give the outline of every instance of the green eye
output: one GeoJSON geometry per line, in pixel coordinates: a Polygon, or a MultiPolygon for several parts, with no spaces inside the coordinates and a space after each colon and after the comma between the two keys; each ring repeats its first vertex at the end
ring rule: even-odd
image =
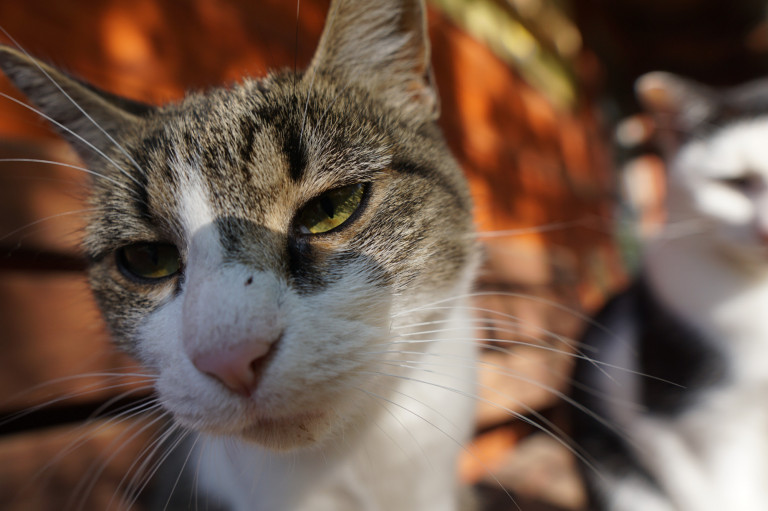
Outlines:
{"type": "Polygon", "coordinates": [[[146,280],[159,280],[174,275],[180,270],[181,264],[179,252],[174,245],[163,243],[138,243],[120,248],[117,252],[117,260],[121,269],[130,276],[146,280]]]}
{"type": "Polygon", "coordinates": [[[365,188],[364,184],[355,184],[331,190],[312,200],[298,213],[296,224],[300,232],[304,234],[319,234],[328,232],[344,224],[358,209],[362,201],[365,188]]]}

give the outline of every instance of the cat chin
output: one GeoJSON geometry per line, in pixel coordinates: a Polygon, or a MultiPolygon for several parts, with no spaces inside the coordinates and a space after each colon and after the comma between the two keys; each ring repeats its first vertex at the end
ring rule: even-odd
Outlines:
{"type": "Polygon", "coordinates": [[[318,445],[328,438],[333,427],[327,414],[322,412],[311,412],[290,417],[258,419],[255,424],[244,429],[238,436],[243,440],[257,444],[262,447],[276,451],[286,451],[318,445]]]}
{"type": "Polygon", "coordinates": [[[281,452],[318,447],[334,436],[334,432],[341,429],[338,419],[334,419],[329,413],[321,411],[308,411],[289,416],[273,417],[262,417],[250,420],[247,424],[234,431],[229,425],[201,425],[199,421],[181,416],[176,416],[177,421],[190,429],[212,436],[230,439],[238,439],[246,443],[277,452],[281,452]]]}
{"type": "Polygon", "coordinates": [[[748,273],[762,275],[768,275],[768,246],[760,244],[756,244],[752,246],[721,245],[721,253],[725,259],[737,267],[748,273]]]}

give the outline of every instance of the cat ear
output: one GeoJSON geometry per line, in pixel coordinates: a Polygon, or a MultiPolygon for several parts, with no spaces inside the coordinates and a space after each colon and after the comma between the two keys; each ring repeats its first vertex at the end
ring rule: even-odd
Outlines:
{"type": "Polygon", "coordinates": [[[152,106],[119,97],[74,79],[58,70],[22,52],[0,44],[0,68],[19,90],[24,93],[36,108],[75,149],[86,164],[103,163],[103,157],[97,153],[113,149],[117,144],[112,138],[117,131],[134,129],[145,115],[154,109],[152,106]]]}
{"type": "Polygon", "coordinates": [[[668,152],[674,152],[691,132],[713,115],[718,108],[717,97],[714,91],[705,85],[665,72],[651,72],[640,77],[635,84],[636,95],[641,104],[653,117],[658,140],[663,149],[668,152]]]}
{"type": "Polygon", "coordinates": [[[713,90],[702,84],[665,72],[651,72],[640,77],[635,84],[636,94],[643,107],[647,110],[660,122],[673,123],[677,129],[689,130],[702,123],[715,112],[717,105],[716,95],[713,90]]]}
{"type": "Polygon", "coordinates": [[[439,115],[439,97],[433,80],[426,20],[426,9],[423,0],[334,0],[329,10],[320,42],[308,72],[310,79],[312,73],[328,74],[367,88],[391,105],[410,115],[416,115],[425,120],[435,120],[439,115]]]}

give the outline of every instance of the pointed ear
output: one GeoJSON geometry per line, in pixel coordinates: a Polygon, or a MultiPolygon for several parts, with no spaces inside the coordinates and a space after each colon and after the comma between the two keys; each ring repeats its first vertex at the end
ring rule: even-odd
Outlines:
{"type": "Polygon", "coordinates": [[[636,81],[635,86],[637,96],[644,108],[657,118],[665,118],[675,123],[678,129],[689,130],[703,122],[714,113],[717,107],[717,98],[715,92],[705,85],[665,72],[651,72],[642,76],[636,81]]]}
{"type": "Polygon", "coordinates": [[[338,77],[366,88],[392,106],[410,115],[416,115],[425,120],[435,120],[439,115],[439,98],[433,82],[426,19],[426,10],[423,0],[333,0],[327,16],[324,30],[319,45],[307,74],[318,73],[338,77]]]}
{"type": "Polygon", "coordinates": [[[114,149],[117,143],[109,138],[127,130],[133,130],[141,120],[141,116],[148,114],[154,107],[101,91],[94,87],[74,79],[58,70],[15,49],[0,44],[0,68],[21,92],[25,94],[36,108],[73,147],[89,166],[94,163],[103,164],[103,159],[98,153],[114,149]]]}
{"type": "Polygon", "coordinates": [[[654,120],[658,137],[663,149],[667,151],[674,151],[687,136],[715,113],[718,107],[718,100],[715,91],[704,85],[666,72],[651,72],[640,77],[635,84],[636,95],[641,104],[652,116],[654,120]]]}

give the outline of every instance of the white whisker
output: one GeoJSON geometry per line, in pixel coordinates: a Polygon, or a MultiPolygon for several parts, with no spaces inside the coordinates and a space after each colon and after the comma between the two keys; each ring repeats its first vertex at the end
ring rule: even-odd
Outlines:
{"type": "Polygon", "coordinates": [[[169,413],[163,412],[147,423],[140,426],[136,431],[126,438],[122,438],[130,431],[130,427],[123,431],[111,442],[109,448],[104,451],[111,454],[97,465],[92,465],[73,492],[68,502],[70,503],[67,508],[73,503],[72,500],[74,496],[81,495],[77,508],[82,509],[84,505],[84,500],[92,491],[97,482],[99,476],[120,452],[131,442],[135,440],[142,434],[150,429],[166,417],[169,413]],[[113,449],[118,441],[123,444],[113,449]]]}
{"type": "MultiPolygon", "coordinates": [[[[89,114],[85,110],[78,102],[74,100],[52,76],[0,25],[0,29],[3,33],[36,67],[39,71],[43,73],[46,77],[69,101],[84,116],[129,160],[140,174],[145,175],[146,173],[129,153],[89,114]]],[[[140,183],[136,180],[120,167],[116,165],[117,168],[125,175],[131,179],[137,184],[140,183]]],[[[96,148],[92,143],[86,142],[89,146],[103,156],[105,155],[96,148]]],[[[81,140],[85,141],[72,131],[68,131],[77,137],[81,140]]],[[[108,157],[107,160],[113,162],[108,157]]]]}
{"type": "Polygon", "coordinates": [[[138,180],[131,175],[113,159],[111,158],[93,144],[72,130],[41,111],[7,94],[0,92],[0,96],[35,113],[76,138],[104,159],[123,175],[139,186],[141,186],[138,180]]]}
{"type": "Polygon", "coordinates": [[[116,186],[128,191],[131,192],[134,190],[124,184],[106,175],[87,168],[72,164],[51,160],[28,158],[0,158],[0,162],[7,163],[28,163],[47,164],[64,167],[83,172],[108,181],[116,186]]]}
{"type": "MultiPolygon", "coordinates": [[[[406,407],[385,397],[372,392],[363,390],[367,394],[385,402],[417,417],[436,430],[461,448],[465,452],[472,457],[485,469],[487,473],[515,506],[519,511],[523,511],[512,496],[501,482],[489,468],[487,465],[480,460],[460,441],[456,439],[439,426],[406,407]]],[[[387,373],[381,373],[383,376],[387,373]]]]}

